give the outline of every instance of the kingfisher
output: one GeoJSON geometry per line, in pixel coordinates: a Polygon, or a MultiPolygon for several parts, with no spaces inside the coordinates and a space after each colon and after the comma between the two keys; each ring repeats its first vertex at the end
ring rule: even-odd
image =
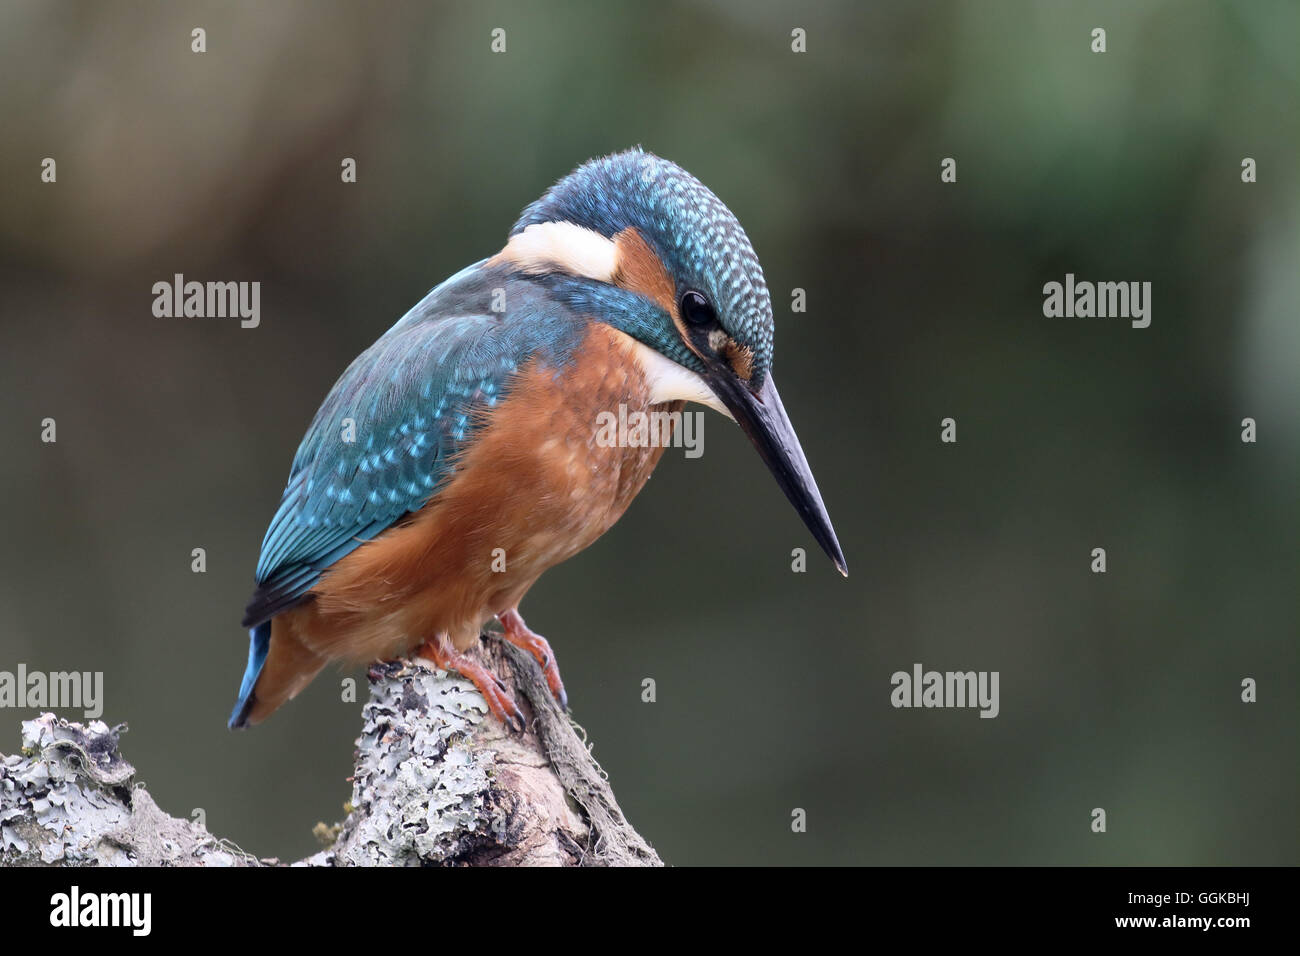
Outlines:
{"type": "Polygon", "coordinates": [[[674,414],[690,401],[716,410],[740,425],[821,548],[844,575],[847,565],[815,481],[772,378],[774,315],[761,265],[739,221],[712,192],[678,165],[638,148],[583,163],[524,209],[499,252],[464,269],[438,285],[346,369],[320,406],[293,460],[286,487],[264,538],[243,626],[251,630],[247,664],[229,727],[257,724],[298,693],[330,662],[351,666],[415,654],[473,681],[495,717],[520,732],[525,718],[505,684],[467,652],[494,618],[504,638],[537,659],[553,696],[567,709],[565,689],[550,644],[527,627],[518,606],[543,572],[588,547],[616,522],[648,480],[667,443],[598,441],[600,413],[674,414]]]}

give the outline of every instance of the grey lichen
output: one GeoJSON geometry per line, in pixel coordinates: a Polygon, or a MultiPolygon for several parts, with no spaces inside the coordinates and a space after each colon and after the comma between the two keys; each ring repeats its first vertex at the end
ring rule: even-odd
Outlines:
{"type": "MultiPolygon", "coordinates": [[[[487,713],[482,695],[464,678],[415,663],[378,665],[370,673],[370,699],[364,708],[348,815],[342,823],[315,827],[330,845],[295,866],[525,865],[662,865],[656,854],[626,822],[601,771],[571,723],[551,697],[533,660],[517,649],[492,641],[482,646],[490,667],[515,689],[530,727],[523,735],[512,734],[487,713]]],[[[21,753],[0,758],[0,865],[258,865],[264,862],[209,834],[196,823],[166,816],[134,780],[135,770],[117,750],[123,725],[112,729],[99,720],[84,726],[47,714],[23,723],[21,753]]]]}
{"type": "Polygon", "coordinates": [[[384,666],[371,672],[372,693],[363,711],[363,726],[358,745],[351,813],[331,847],[303,862],[307,865],[419,865],[455,862],[574,863],[559,847],[577,845],[587,837],[587,825],[563,803],[563,789],[544,764],[528,756],[537,743],[511,738],[497,721],[487,718],[484,700],[468,681],[417,664],[384,666]],[[516,807],[546,808],[534,828],[541,840],[522,841],[523,828],[509,825],[516,807]],[[515,774],[510,786],[502,787],[502,777],[515,771],[523,760],[545,772],[530,776],[515,774]],[[554,804],[564,809],[560,815],[552,812],[554,804]]]}
{"type": "Polygon", "coordinates": [[[61,720],[48,713],[23,723],[21,753],[0,759],[0,863],[7,865],[221,865],[246,865],[257,860],[212,836],[196,824],[164,815],[143,788],[134,784],[135,770],[117,750],[121,726],[111,729],[101,720],[82,725],[61,720]]]}

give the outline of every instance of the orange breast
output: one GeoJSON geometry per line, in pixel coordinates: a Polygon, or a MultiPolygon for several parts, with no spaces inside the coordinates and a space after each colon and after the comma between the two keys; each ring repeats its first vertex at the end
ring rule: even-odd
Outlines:
{"type": "Polygon", "coordinates": [[[505,401],[490,412],[474,443],[459,460],[453,478],[416,515],[340,560],[313,589],[314,600],[274,619],[271,657],[275,658],[277,641],[299,656],[298,669],[338,659],[354,663],[397,656],[442,633],[462,650],[474,641],[482,624],[495,614],[515,606],[544,571],[590,545],[619,518],[648,479],[663,450],[661,441],[656,447],[628,447],[600,440],[600,412],[680,411],[681,403],[650,409],[648,387],[631,351],[633,341],[622,333],[595,322],[572,362],[563,372],[533,364],[522,367],[505,401]]]}

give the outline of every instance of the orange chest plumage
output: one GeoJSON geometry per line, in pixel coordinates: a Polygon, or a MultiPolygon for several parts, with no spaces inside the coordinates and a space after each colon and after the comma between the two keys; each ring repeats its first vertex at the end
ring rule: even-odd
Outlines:
{"type": "Polygon", "coordinates": [[[656,411],[680,411],[680,404],[650,406],[650,390],[629,336],[595,322],[570,361],[562,369],[533,363],[522,367],[505,400],[485,416],[473,444],[459,456],[453,477],[416,514],[336,563],[313,589],[313,600],[302,607],[296,631],[319,654],[359,661],[400,655],[434,634],[445,634],[459,648],[472,644],[484,620],[516,604],[544,571],[590,545],[616,522],[648,479],[663,452],[664,431],[656,442],[626,441],[622,432],[601,425],[656,411]]]}
{"type": "Polygon", "coordinates": [[[594,323],[570,365],[562,370],[537,366],[523,370],[509,397],[489,418],[480,438],[459,463],[455,479],[429,504],[431,540],[453,538],[471,543],[470,548],[486,547],[505,563],[507,579],[531,582],[543,571],[587,547],[617,521],[649,477],[662,453],[662,447],[624,441],[606,427],[608,419],[651,411],[649,387],[633,353],[632,339],[606,326],[594,323]],[[512,557],[517,573],[509,571],[512,557]]]}

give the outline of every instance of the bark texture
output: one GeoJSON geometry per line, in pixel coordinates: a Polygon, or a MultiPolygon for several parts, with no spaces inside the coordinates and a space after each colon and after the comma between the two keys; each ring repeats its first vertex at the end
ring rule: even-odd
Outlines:
{"type": "MultiPolygon", "coordinates": [[[[479,647],[493,670],[513,689],[529,725],[524,735],[512,734],[487,713],[485,701],[472,684],[455,674],[434,670],[417,661],[378,665],[370,671],[370,698],[364,706],[348,818],[335,826],[317,825],[317,831],[330,845],[294,866],[514,865],[663,865],[653,849],[627,824],[602,771],[570,719],[553,700],[533,659],[509,644],[489,639],[479,647]]],[[[278,865],[281,861],[256,857],[188,820],[170,817],[157,807],[118,748],[125,725],[71,723],[48,713],[22,724],[21,752],[0,758],[0,865],[106,865],[239,866],[278,865]]]]}

